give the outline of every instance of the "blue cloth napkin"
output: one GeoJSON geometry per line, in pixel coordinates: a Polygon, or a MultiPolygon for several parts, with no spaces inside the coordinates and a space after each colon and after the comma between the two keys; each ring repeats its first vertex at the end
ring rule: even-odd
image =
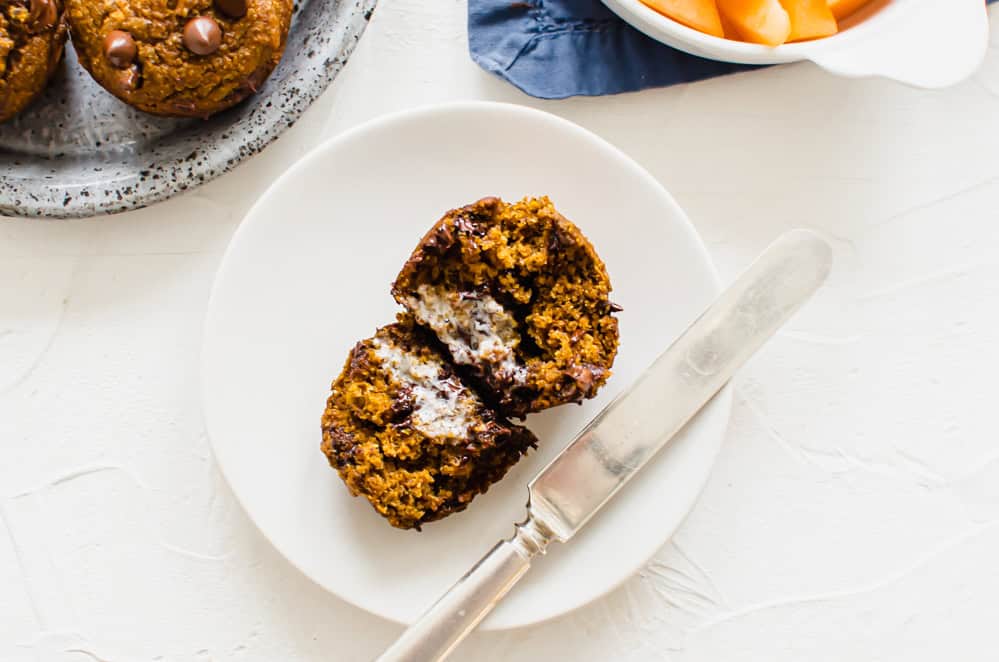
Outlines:
{"type": "Polygon", "coordinates": [[[469,47],[472,59],[482,67],[508,81],[531,96],[550,99],[581,95],[593,96],[626,92],[699,80],[754,68],[749,66],[724,63],[692,56],[655,41],[628,25],[597,0],[468,0],[469,47]]]}

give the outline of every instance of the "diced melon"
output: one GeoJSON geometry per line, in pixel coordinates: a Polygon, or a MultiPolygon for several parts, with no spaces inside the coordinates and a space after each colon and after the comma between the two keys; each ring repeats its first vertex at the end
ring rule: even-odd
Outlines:
{"type": "Polygon", "coordinates": [[[746,41],[774,46],[785,43],[791,32],[791,24],[789,14],[782,6],[779,0],[718,0],[718,7],[722,14],[733,23],[740,35],[746,41]]]}
{"type": "Polygon", "coordinates": [[[828,0],[828,4],[832,12],[837,20],[841,20],[852,14],[858,10],[869,1],[867,0],[828,0]]]}
{"type": "Polygon", "coordinates": [[[720,37],[724,35],[715,0],[642,0],[643,3],[656,11],[685,25],[705,33],[720,37]]]}
{"type": "Polygon", "coordinates": [[[787,41],[799,41],[825,37],[838,33],[838,28],[836,20],[826,0],[779,0],[789,16],[791,23],[791,31],[787,41]]]}
{"type": "Polygon", "coordinates": [[[743,41],[743,39],[739,32],[738,27],[722,12],[719,13],[724,33],[725,38],[730,40],[743,41]]]}

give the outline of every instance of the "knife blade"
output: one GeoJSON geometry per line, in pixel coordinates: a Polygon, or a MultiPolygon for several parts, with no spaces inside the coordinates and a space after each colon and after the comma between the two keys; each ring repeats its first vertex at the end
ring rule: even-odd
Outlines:
{"type": "Polygon", "coordinates": [[[830,245],[810,230],[793,230],[779,237],[631,386],[616,398],[529,484],[528,519],[516,526],[514,536],[494,547],[383,654],[377,662],[427,662],[445,659],[529,569],[531,560],[555,541],[567,543],[622,487],[704,407],[746,361],[787,321],[827,278],[833,261],[830,245]]]}

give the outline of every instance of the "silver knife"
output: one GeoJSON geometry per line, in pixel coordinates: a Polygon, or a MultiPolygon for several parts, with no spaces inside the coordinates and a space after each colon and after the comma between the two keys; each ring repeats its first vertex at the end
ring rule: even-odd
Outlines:
{"type": "Polygon", "coordinates": [[[427,662],[443,660],[484,618],[528,570],[532,559],[555,541],[566,543],[725,385],[734,374],[824,282],[833,264],[831,246],[810,230],[793,230],[781,236],[654,362],[640,378],[610,404],[529,484],[528,518],[516,527],[514,537],[499,543],[422,616],[379,658],[377,662],[427,662]]]}

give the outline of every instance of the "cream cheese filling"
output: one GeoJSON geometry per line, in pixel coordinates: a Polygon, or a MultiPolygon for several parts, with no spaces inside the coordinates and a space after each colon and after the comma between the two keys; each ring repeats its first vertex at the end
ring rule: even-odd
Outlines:
{"type": "Polygon", "coordinates": [[[424,359],[376,338],[373,343],[375,354],[396,382],[408,388],[412,394],[414,407],[411,417],[413,427],[429,437],[453,437],[459,439],[467,439],[469,428],[477,422],[478,399],[473,396],[454,378],[441,378],[443,365],[440,361],[424,359]]]}
{"type": "Polygon", "coordinates": [[[482,367],[516,383],[525,383],[527,375],[527,369],[516,361],[516,350],[520,341],[515,318],[490,294],[478,293],[470,295],[424,284],[417,287],[416,295],[406,298],[407,305],[420,322],[430,327],[441,341],[446,345],[457,363],[482,367]]]}

